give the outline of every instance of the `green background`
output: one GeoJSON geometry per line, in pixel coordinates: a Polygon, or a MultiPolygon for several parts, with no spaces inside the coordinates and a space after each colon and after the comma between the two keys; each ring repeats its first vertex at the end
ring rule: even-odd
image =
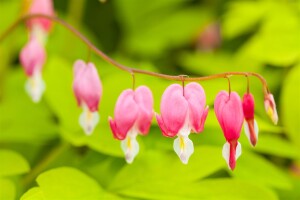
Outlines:
{"type": "MultiPolygon", "coordinates": [[[[217,0],[108,0],[104,3],[96,0],[71,0],[67,1],[55,0],[54,4],[57,15],[71,24],[87,37],[98,47],[119,62],[132,67],[174,75],[185,74],[192,76],[202,76],[231,71],[247,71],[259,73],[265,77],[275,98],[279,115],[279,122],[277,126],[273,125],[264,111],[262,87],[257,78],[250,78],[250,90],[254,94],[256,103],[255,116],[260,129],[258,144],[252,149],[242,129],[240,140],[243,153],[237,162],[237,166],[234,172],[229,171],[221,153],[225,140],[213,111],[213,102],[216,95],[220,90],[227,89],[227,79],[222,79],[200,82],[206,91],[207,103],[211,107],[203,133],[190,135],[196,148],[187,165],[183,165],[173,150],[173,139],[163,137],[154,119],[149,135],[144,137],[139,136],[140,151],[133,164],[126,164],[120,146],[120,141],[113,139],[107,120],[108,116],[112,116],[115,103],[122,90],[132,87],[131,75],[119,70],[93,54],[91,59],[96,65],[102,81],[104,90],[100,105],[100,122],[92,136],[85,136],[78,123],[78,119],[81,109],[77,107],[72,91],[72,65],[76,59],[87,59],[88,53],[86,46],[61,25],[55,25],[49,35],[47,46],[47,62],[44,67],[43,76],[46,83],[46,91],[40,103],[35,105],[26,94],[24,88],[26,78],[18,59],[18,54],[28,39],[26,28],[22,24],[0,44],[0,200],[20,199],[24,200],[53,199],[266,199],[300,199],[300,61],[300,1],[294,0],[227,1],[217,0]],[[221,44],[210,51],[203,51],[200,38],[207,25],[219,23],[221,31],[221,44]]],[[[21,4],[19,0],[0,0],[0,35],[21,14],[21,4]]],[[[174,82],[143,75],[136,75],[136,85],[148,85],[153,92],[155,101],[154,110],[159,113],[159,109],[161,96],[166,87],[174,82]]],[[[247,83],[245,77],[231,77],[232,89],[242,95],[246,92],[247,83]]]]}

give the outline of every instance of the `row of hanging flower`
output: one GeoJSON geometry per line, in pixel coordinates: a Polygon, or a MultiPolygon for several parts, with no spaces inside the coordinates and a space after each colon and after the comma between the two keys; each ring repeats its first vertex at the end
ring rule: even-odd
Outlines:
{"type": "MultiPolygon", "coordinates": [[[[184,164],[187,164],[190,157],[194,151],[194,147],[192,142],[189,138],[190,132],[199,133],[203,131],[205,122],[209,109],[206,103],[206,98],[205,93],[201,85],[195,82],[192,82],[184,86],[177,84],[172,84],[165,90],[161,100],[160,115],[153,112],[153,98],[151,90],[146,86],[141,86],[134,90],[128,89],[122,92],[117,101],[114,113],[114,120],[109,116],[109,122],[114,138],[121,140],[121,147],[125,155],[125,158],[128,163],[132,163],[139,150],[139,145],[136,139],[138,134],[146,135],[149,131],[154,114],[163,135],[167,137],[177,137],[174,141],[173,148],[176,153],[184,164]]],[[[214,103],[214,111],[225,136],[226,142],[223,147],[222,154],[231,170],[235,168],[237,158],[241,155],[241,145],[238,141],[243,123],[245,132],[251,144],[255,146],[258,139],[258,126],[254,118],[254,99],[252,94],[248,91],[241,100],[239,96],[236,92],[232,92],[220,91],[217,96],[214,103]]],[[[45,85],[42,76],[42,69],[46,59],[46,55],[45,46],[48,33],[52,25],[50,20],[39,18],[27,20],[27,25],[29,32],[29,41],[21,51],[20,56],[20,61],[28,78],[25,86],[26,90],[34,102],[39,102],[45,89],[45,85]]],[[[98,107],[102,94],[102,84],[94,64],[90,62],[86,63],[81,60],[77,60],[74,64],[73,68],[74,74],[73,89],[78,105],[83,108],[83,112],[79,118],[79,122],[85,133],[90,136],[99,121],[98,107]]],[[[28,14],[39,14],[54,15],[53,5],[51,0],[32,0],[28,10],[28,14]]],[[[265,108],[272,121],[276,124],[278,120],[275,102],[272,94],[265,95],[265,108]]]]}

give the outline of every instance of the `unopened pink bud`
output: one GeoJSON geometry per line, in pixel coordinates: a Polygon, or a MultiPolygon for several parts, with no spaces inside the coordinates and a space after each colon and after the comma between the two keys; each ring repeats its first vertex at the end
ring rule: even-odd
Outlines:
{"type": "MultiPolygon", "coordinates": [[[[53,4],[52,0],[33,0],[31,4],[29,9],[28,14],[42,14],[52,16],[54,15],[54,11],[53,4]]],[[[46,31],[48,31],[51,29],[52,25],[52,21],[44,18],[34,18],[27,21],[27,26],[31,29],[36,25],[40,26],[42,28],[46,31]]]]}
{"type": "Polygon", "coordinates": [[[89,110],[93,112],[98,110],[99,102],[102,95],[102,85],[96,68],[94,64],[90,62],[89,63],[85,63],[85,62],[81,60],[77,60],[74,64],[74,78],[73,87],[74,93],[76,97],[78,105],[86,104],[88,106],[89,110]]]}
{"type": "Polygon", "coordinates": [[[279,123],[278,122],[278,117],[275,101],[273,96],[270,92],[269,94],[265,96],[264,104],[266,112],[273,122],[275,124],[279,123]]]}
{"type": "Polygon", "coordinates": [[[35,37],[31,37],[31,38],[29,41],[21,51],[20,56],[20,61],[24,69],[27,76],[32,76],[35,71],[41,71],[42,68],[45,62],[46,57],[46,53],[44,48],[35,37]]]}

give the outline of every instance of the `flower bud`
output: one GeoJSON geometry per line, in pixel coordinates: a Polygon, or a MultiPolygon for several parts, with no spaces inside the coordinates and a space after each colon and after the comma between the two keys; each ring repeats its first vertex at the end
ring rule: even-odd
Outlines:
{"type": "Polygon", "coordinates": [[[277,122],[278,124],[278,116],[276,106],[273,95],[270,92],[269,94],[265,96],[264,104],[266,112],[276,126],[277,122]]]}

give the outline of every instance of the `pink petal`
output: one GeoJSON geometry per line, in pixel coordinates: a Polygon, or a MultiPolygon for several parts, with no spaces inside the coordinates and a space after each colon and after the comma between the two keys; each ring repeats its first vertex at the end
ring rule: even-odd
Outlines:
{"type": "Polygon", "coordinates": [[[205,111],[206,98],[205,93],[201,85],[197,83],[193,82],[188,84],[187,84],[184,89],[184,95],[185,97],[188,102],[189,107],[190,125],[192,128],[194,132],[198,132],[202,131],[206,117],[208,112],[204,113],[205,111]],[[206,114],[206,116],[202,115],[206,114]]]}
{"type": "Polygon", "coordinates": [[[246,93],[243,97],[243,104],[242,102],[243,108],[243,112],[246,120],[254,119],[254,111],[255,107],[254,98],[252,94],[250,93],[246,93]]]}
{"type": "Polygon", "coordinates": [[[188,103],[184,97],[183,95],[183,91],[182,86],[181,86],[177,84],[173,84],[166,89],[162,97],[160,109],[161,111],[161,116],[162,120],[161,121],[164,125],[167,133],[171,136],[176,135],[183,126],[187,115],[188,107],[188,103]]]}
{"type": "Polygon", "coordinates": [[[177,133],[173,133],[169,132],[168,131],[165,125],[161,116],[157,114],[156,113],[156,118],[159,126],[161,130],[163,135],[167,137],[173,137],[177,135],[177,133]]]}
{"type": "MultiPolygon", "coordinates": [[[[31,14],[43,14],[53,16],[54,14],[54,10],[52,0],[33,0],[28,13],[31,14]]],[[[35,18],[27,21],[27,25],[31,30],[33,26],[37,24],[41,26],[44,30],[48,31],[51,29],[52,23],[50,20],[43,18],[35,18]]]]}
{"type": "Polygon", "coordinates": [[[76,61],[74,65],[74,73],[75,75],[73,85],[73,89],[79,105],[80,105],[84,103],[88,106],[91,112],[97,111],[98,109],[99,102],[102,95],[102,85],[96,68],[93,63],[88,63],[88,64],[84,66],[82,61],[76,61]]]}
{"type": "Polygon", "coordinates": [[[202,115],[200,123],[201,126],[200,127],[199,132],[202,132],[203,131],[205,122],[209,111],[209,107],[207,105],[202,115]]]}
{"type": "Polygon", "coordinates": [[[20,61],[24,69],[27,76],[32,76],[35,70],[41,70],[45,62],[46,58],[46,54],[45,50],[41,44],[39,43],[37,39],[33,37],[29,41],[26,45],[21,51],[20,56],[20,61]]]}
{"type": "Polygon", "coordinates": [[[223,131],[225,137],[227,141],[229,141],[234,140],[239,138],[242,126],[244,119],[241,100],[239,96],[236,92],[231,92],[230,97],[229,96],[227,92],[223,91],[221,91],[217,96],[215,102],[215,113],[223,131]]]}
{"type": "Polygon", "coordinates": [[[257,123],[255,119],[251,119],[249,120],[245,120],[244,125],[244,127],[245,133],[249,141],[253,147],[255,146],[258,140],[258,133],[259,131],[257,123]]]}
{"type": "Polygon", "coordinates": [[[151,90],[148,87],[144,86],[139,86],[135,91],[134,99],[137,104],[139,108],[139,115],[136,122],[138,127],[139,132],[144,135],[148,133],[149,129],[150,128],[153,115],[153,98],[151,90]]]}
{"type": "Polygon", "coordinates": [[[73,74],[75,78],[80,77],[80,76],[82,72],[86,66],[86,63],[82,60],[76,60],[73,66],[73,74]]]}
{"type": "Polygon", "coordinates": [[[134,125],[138,117],[139,113],[139,108],[134,99],[134,93],[131,89],[127,89],[122,92],[117,101],[114,114],[115,120],[113,121],[111,120],[110,122],[112,130],[116,138],[125,138],[128,132],[134,125]]]}
{"type": "Polygon", "coordinates": [[[110,117],[109,116],[109,121],[110,127],[112,131],[114,138],[118,139],[119,140],[124,140],[126,137],[127,131],[124,135],[123,131],[122,134],[118,129],[115,121],[110,117]]]}

